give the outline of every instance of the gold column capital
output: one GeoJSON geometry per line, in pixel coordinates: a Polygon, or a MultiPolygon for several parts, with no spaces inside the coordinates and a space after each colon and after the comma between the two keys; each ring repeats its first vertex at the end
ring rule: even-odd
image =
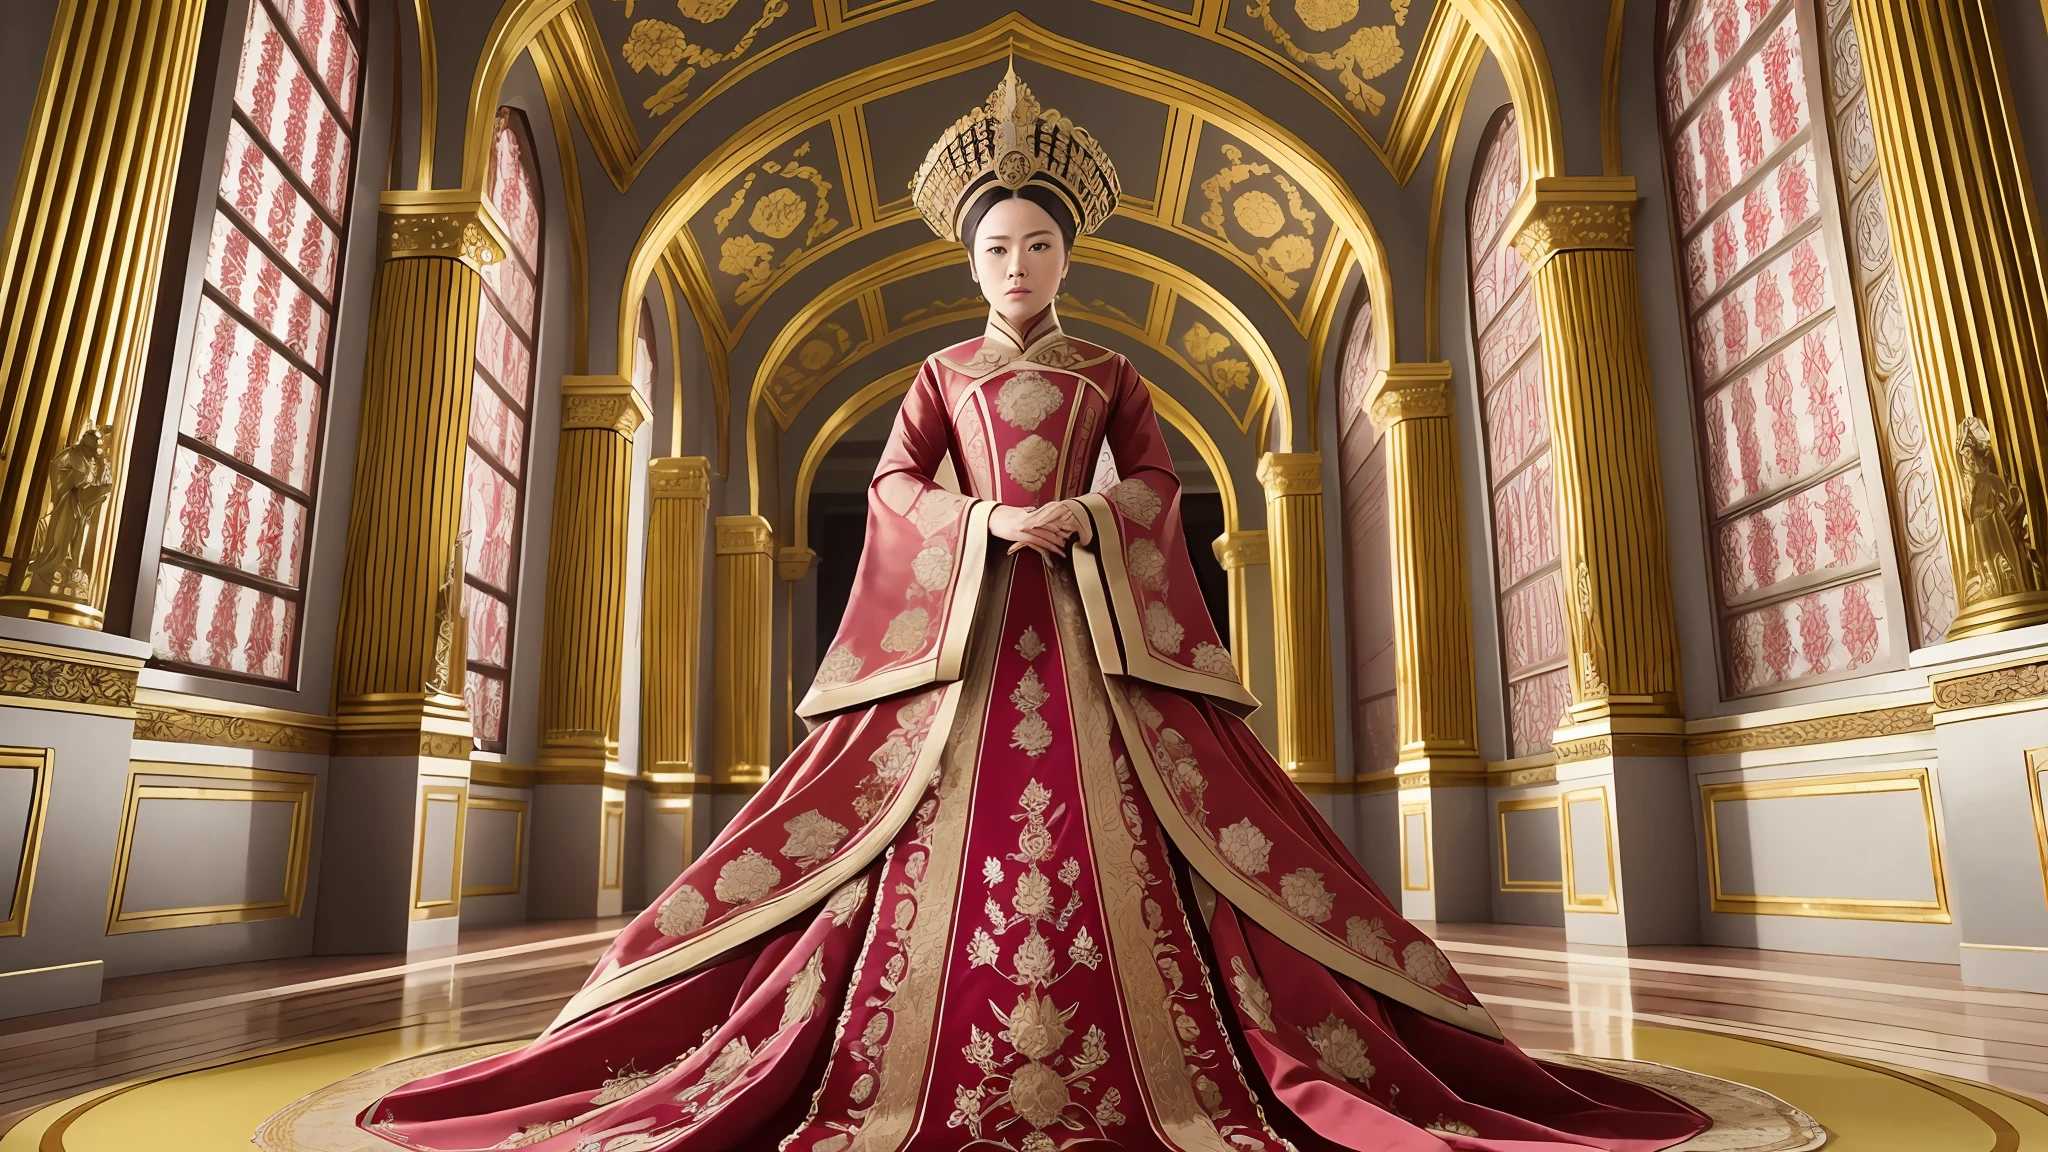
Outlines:
{"type": "Polygon", "coordinates": [[[638,429],[651,421],[652,411],[646,400],[626,377],[614,375],[577,376],[568,374],[561,379],[562,430],[586,429],[615,432],[630,441],[638,429]]]}
{"type": "Polygon", "coordinates": [[[1377,428],[1384,433],[1402,420],[1448,417],[1452,410],[1450,384],[1453,373],[1449,361],[1398,363],[1376,372],[1368,385],[1362,404],[1377,428]]]}
{"type": "Polygon", "coordinates": [[[1269,500],[1290,496],[1320,495],[1322,491],[1321,453],[1268,453],[1261,456],[1255,472],[1269,500]]]}
{"type": "Polygon", "coordinates": [[[652,498],[657,500],[680,499],[708,499],[710,470],[708,458],[699,456],[657,457],[648,461],[649,485],[652,498]]]}
{"type": "Polygon", "coordinates": [[[1252,565],[1266,565],[1270,564],[1269,534],[1265,529],[1228,532],[1212,541],[1212,550],[1218,562],[1226,572],[1235,571],[1252,565]]]}
{"type": "Polygon", "coordinates": [[[485,199],[459,190],[386,191],[380,196],[378,238],[380,260],[431,257],[457,259],[480,272],[506,257],[510,250],[508,234],[485,199]]]}
{"type": "Polygon", "coordinates": [[[730,515],[715,517],[715,551],[717,555],[744,555],[748,554],[771,555],[773,551],[772,527],[764,517],[757,515],[730,515]]]}
{"type": "Polygon", "coordinates": [[[1634,250],[1633,223],[1638,190],[1633,176],[1563,176],[1538,178],[1529,182],[1511,214],[1503,234],[1533,270],[1561,251],[1634,250]]]}
{"type": "Polygon", "coordinates": [[[783,581],[793,583],[804,578],[818,554],[815,550],[805,547],[783,547],[776,552],[778,577],[783,581]]]}

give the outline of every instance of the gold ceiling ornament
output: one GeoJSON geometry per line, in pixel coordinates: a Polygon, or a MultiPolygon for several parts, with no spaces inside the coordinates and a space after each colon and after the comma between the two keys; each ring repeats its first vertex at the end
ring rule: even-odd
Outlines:
{"type": "Polygon", "coordinates": [[[1208,206],[1199,218],[1200,224],[1242,256],[1249,257],[1267,282],[1284,301],[1292,302],[1301,285],[1294,275],[1313,268],[1320,253],[1315,238],[1318,213],[1308,205],[1298,185],[1270,163],[1246,159],[1244,150],[1231,142],[1219,146],[1226,164],[1199,185],[1208,206]],[[1251,187],[1230,198],[1227,217],[1252,238],[1249,246],[1234,239],[1227,227],[1225,198],[1238,186],[1261,176],[1269,179],[1286,204],[1269,191],[1251,187]],[[1299,230],[1288,228],[1290,220],[1299,230]]]}
{"type": "MultiPolygon", "coordinates": [[[[1397,67],[1404,58],[1398,27],[1406,22],[1410,0],[1392,0],[1390,7],[1394,23],[1353,27],[1342,46],[1331,50],[1303,49],[1273,15],[1271,0],[1253,0],[1246,13],[1259,19],[1267,35],[1291,60],[1335,73],[1343,88],[1346,101],[1363,114],[1377,116],[1385,109],[1386,95],[1368,83],[1397,67]]],[[[1310,33],[1327,33],[1340,30],[1359,17],[1359,0],[1292,0],[1295,14],[1310,33]]]]}
{"type": "Polygon", "coordinates": [[[1055,110],[1044,109],[1011,67],[983,106],[958,119],[933,146],[910,184],[913,201],[932,230],[949,241],[960,241],[961,214],[975,195],[992,181],[1013,190],[1029,186],[1044,187],[1061,197],[1071,209],[1080,235],[1095,233],[1116,209],[1121,189],[1113,164],[1092,134],[1055,110]]]}
{"type": "MultiPolygon", "coordinates": [[[[634,23],[620,50],[621,58],[636,72],[652,69],[657,75],[674,77],[643,101],[643,107],[651,117],[661,117],[689,99],[689,86],[700,70],[735,60],[747,54],[760,34],[791,10],[788,0],[767,0],[760,14],[731,48],[721,52],[691,43],[683,28],[659,19],[642,19],[634,23]]],[[[726,18],[736,0],[676,0],[682,14],[700,24],[712,25],[726,18]]],[[[629,0],[626,14],[631,18],[633,5],[629,0]]]]}

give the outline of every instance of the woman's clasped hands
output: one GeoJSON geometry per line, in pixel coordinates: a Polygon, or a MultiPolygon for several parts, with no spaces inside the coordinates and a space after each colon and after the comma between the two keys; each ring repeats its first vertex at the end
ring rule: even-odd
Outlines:
{"type": "Polygon", "coordinates": [[[1064,556],[1069,543],[1079,535],[1082,527],[1078,515],[1071,504],[1057,501],[1036,508],[1002,505],[995,509],[990,519],[990,531],[997,536],[1013,542],[1007,553],[1014,554],[1024,548],[1035,549],[1048,559],[1064,556]]]}

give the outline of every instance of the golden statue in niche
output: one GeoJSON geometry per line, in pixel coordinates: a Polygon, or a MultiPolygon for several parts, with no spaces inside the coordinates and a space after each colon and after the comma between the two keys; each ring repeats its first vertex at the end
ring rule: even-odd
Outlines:
{"type": "Polygon", "coordinates": [[[31,553],[21,591],[65,598],[87,598],[93,578],[87,568],[99,543],[99,513],[111,496],[115,481],[113,466],[106,449],[113,432],[110,426],[87,424],[72,445],[59,451],[52,460],[48,476],[49,510],[38,526],[35,547],[31,553]]]}
{"type": "Polygon", "coordinates": [[[1961,598],[1965,605],[2040,588],[2043,580],[2039,558],[2030,540],[2028,511],[2022,491],[2002,474],[1987,424],[1972,415],[1959,422],[1955,450],[1962,481],[1969,536],[1972,546],[1961,598]]]}

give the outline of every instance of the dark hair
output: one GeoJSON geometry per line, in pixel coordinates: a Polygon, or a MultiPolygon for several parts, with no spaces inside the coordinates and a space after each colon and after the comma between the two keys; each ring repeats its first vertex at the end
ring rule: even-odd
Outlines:
{"type": "Polygon", "coordinates": [[[980,222],[996,203],[1013,198],[1022,198],[1044,209],[1052,218],[1061,234],[1066,250],[1071,251],[1078,232],[1073,211],[1059,195],[1048,188],[1034,184],[1013,190],[998,183],[992,183],[976,195],[962,218],[960,233],[962,244],[973,251],[980,222]]]}

